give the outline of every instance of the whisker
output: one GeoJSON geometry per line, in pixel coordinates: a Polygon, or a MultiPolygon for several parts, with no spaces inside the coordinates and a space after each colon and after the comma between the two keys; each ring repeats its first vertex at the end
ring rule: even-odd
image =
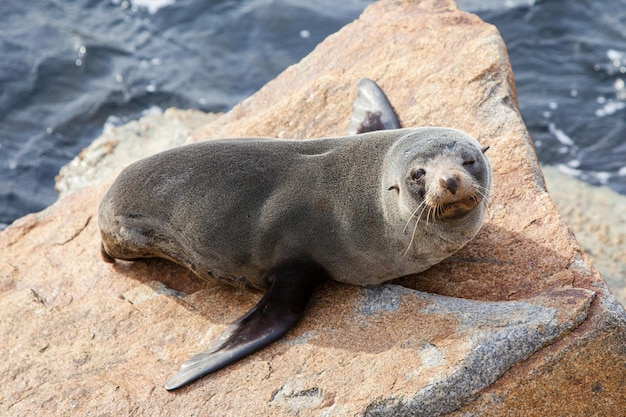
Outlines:
{"type": "Polygon", "coordinates": [[[420,214],[419,214],[417,222],[419,222],[421,220],[422,216],[424,213],[424,211],[429,207],[424,203],[421,205],[423,206],[421,212],[420,210],[420,214]]]}
{"type": "MultiPolygon", "coordinates": [[[[428,208],[428,213],[430,213],[430,207],[425,204],[427,202],[423,201],[418,207],[416,210],[422,207],[422,209],[420,212],[414,225],[410,241],[405,251],[402,256],[406,256],[411,248],[414,241],[417,229],[417,227],[420,221],[425,210],[428,208]]],[[[428,225],[428,214],[427,216],[427,227],[428,225]]]]}
{"type": "Polygon", "coordinates": [[[433,219],[432,221],[435,221],[435,215],[437,212],[437,208],[440,206],[437,206],[433,207],[428,207],[428,214],[426,217],[426,225],[427,227],[430,220],[430,216],[432,215],[433,219]]]}
{"type": "MultiPolygon", "coordinates": [[[[411,221],[421,206],[425,204],[425,202],[421,202],[413,212],[409,218],[403,230],[403,233],[406,233],[406,231],[411,221]]],[[[418,220],[419,222],[419,219],[418,220]]]]}
{"type": "Polygon", "coordinates": [[[477,186],[476,191],[477,194],[481,197],[480,201],[484,206],[487,210],[490,199],[489,190],[485,187],[481,186],[477,186]]]}

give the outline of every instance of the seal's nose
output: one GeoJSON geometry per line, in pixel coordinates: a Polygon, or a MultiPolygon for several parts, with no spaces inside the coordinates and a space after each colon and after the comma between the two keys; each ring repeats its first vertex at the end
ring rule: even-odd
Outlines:
{"type": "Polygon", "coordinates": [[[457,177],[455,176],[450,176],[452,177],[445,178],[441,178],[440,181],[440,185],[441,187],[449,190],[453,195],[455,194],[458,187],[459,181],[457,177]]]}

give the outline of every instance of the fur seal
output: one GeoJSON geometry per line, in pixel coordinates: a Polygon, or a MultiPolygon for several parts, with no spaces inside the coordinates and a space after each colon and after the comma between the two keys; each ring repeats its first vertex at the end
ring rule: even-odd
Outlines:
{"type": "Polygon", "coordinates": [[[266,291],[259,303],[224,332],[211,349],[191,357],[165,385],[166,390],[175,390],[256,351],[281,337],[296,324],[317,284],[328,279],[356,285],[377,285],[402,276],[421,272],[457,251],[476,235],[484,220],[491,183],[491,168],[478,141],[457,129],[433,127],[382,130],[390,113],[399,125],[385,96],[372,80],[361,82],[354,110],[362,113],[361,124],[353,117],[350,130],[371,132],[344,137],[298,140],[255,138],[213,140],[178,147],[135,162],[119,175],[100,202],[99,217],[104,260],[162,257],[184,266],[203,279],[218,279],[236,285],[266,291]]]}

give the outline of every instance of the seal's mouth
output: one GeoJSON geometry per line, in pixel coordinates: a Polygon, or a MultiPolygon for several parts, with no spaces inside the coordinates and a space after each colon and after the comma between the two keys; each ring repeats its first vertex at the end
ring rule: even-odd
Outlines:
{"type": "Polygon", "coordinates": [[[441,218],[446,218],[446,219],[462,217],[470,212],[479,204],[479,200],[475,196],[472,196],[456,201],[441,205],[438,212],[441,218]]]}

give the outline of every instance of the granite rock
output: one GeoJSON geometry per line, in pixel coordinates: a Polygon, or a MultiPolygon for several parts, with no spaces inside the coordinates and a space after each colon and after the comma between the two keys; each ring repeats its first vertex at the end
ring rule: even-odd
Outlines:
{"type": "Polygon", "coordinates": [[[158,112],[145,116],[140,120],[130,122],[122,126],[110,128],[106,131],[68,164],[62,167],[56,178],[55,188],[59,193],[59,198],[71,192],[84,187],[102,182],[102,179],[110,176],[117,170],[136,160],[170,148],[184,144],[190,137],[207,124],[219,117],[219,114],[209,113],[193,110],[182,110],[171,108],[162,113],[158,112]]]}
{"type": "Polygon", "coordinates": [[[176,265],[160,260],[107,264],[100,260],[96,216],[98,203],[112,177],[102,173],[103,182],[67,194],[47,210],[21,218],[0,234],[0,328],[2,364],[0,368],[0,414],[13,415],[242,415],[499,416],[614,415],[625,408],[626,314],[583,253],[548,196],[533,146],[517,108],[513,76],[503,42],[496,29],[444,0],[408,1],[381,0],[368,8],[359,19],[325,40],[309,55],[239,105],[192,136],[192,140],[239,136],[299,138],[342,135],[347,127],[357,80],[364,76],[375,79],[387,93],[404,126],[438,125],[464,129],[486,146],[494,169],[494,185],[487,221],[479,235],[457,254],[423,273],[378,288],[362,288],[327,282],[313,297],[304,320],[282,340],[241,361],[172,394],[161,387],[188,356],[206,347],[226,326],[256,303],[260,295],[200,280],[176,265]]]}
{"type": "Polygon", "coordinates": [[[622,305],[626,305],[626,196],[618,194],[607,186],[593,186],[572,177],[551,166],[544,166],[543,170],[547,183],[549,193],[567,224],[571,227],[575,234],[577,240],[587,255],[606,281],[608,286],[622,305]]]}

